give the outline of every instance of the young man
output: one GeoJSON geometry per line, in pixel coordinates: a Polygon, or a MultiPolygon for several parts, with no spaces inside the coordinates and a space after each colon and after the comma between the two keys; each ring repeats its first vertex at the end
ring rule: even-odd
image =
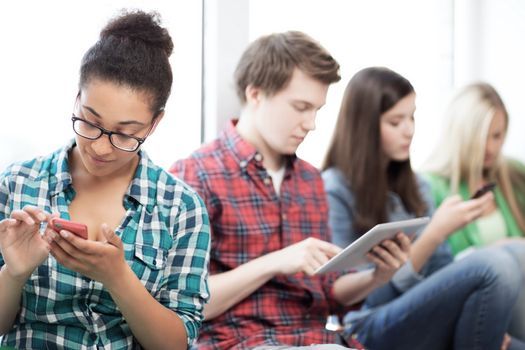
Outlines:
{"type": "Polygon", "coordinates": [[[385,249],[380,248],[384,258],[370,257],[380,267],[373,272],[355,273],[342,276],[333,274],[313,275],[316,269],[341,250],[330,242],[327,215],[327,205],[321,178],[317,169],[296,157],[295,152],[308,133],[315,128],[316,113],[324,105],[329,84],[339,81],[339,65],[324,48],[305,34],[298,32],[286,32],[260,38],[250,45],[241,58],[235,73],[238,94],[243,106],[239,121],[233,121],[218,139],[196,151],[190,158],[176,162],[170,170],[196,189],[207,204],[212,230],[212,241],[209,285],[211,298],[204,311],[205,319],[197,347],[201,349],[286,349],[314,344],[327,344],[312,348],[334,349],[339,347],[337,334],[325,329],[327,315],[359,301],[377,286],[384,284],[407,258],[410,242],[405,235],[400,236],[401,244],[387,243],[385,249]]]}

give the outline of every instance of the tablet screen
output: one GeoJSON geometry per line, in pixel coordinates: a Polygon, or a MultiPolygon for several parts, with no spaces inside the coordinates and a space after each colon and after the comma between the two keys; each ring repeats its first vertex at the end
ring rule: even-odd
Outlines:
{"type": "Polygon", "coordinates": [[[398,232],[403,232],[413,240],[417,232],[425,226],[430,220],[429,216],[412,219],[392,222],[379,224],[375,226],[352,243],[318,269],[315,274],[334,271],[341,271],[355,269],[362,265],[371,264],[365,256],[374,246],[387,239],[393,239],[398,232]]]}

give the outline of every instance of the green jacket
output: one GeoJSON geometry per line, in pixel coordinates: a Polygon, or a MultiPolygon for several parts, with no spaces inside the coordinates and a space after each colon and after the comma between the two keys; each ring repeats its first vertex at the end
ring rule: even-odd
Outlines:
{"type": "MultiPolygon", "coordinates": [[[[482,244],[479,239],[477,223],[478,222],[474,221],[451,235],[448,239],[451,249],[454,255],[471,246],[481,246],[482,244]]],[[[493,192],[495,197],[496,205],[503,215],[506,226],[507,235],[510,237],[515,236],[524,236],[520,229],[512,214],[509,206],[500,189],[496,187],[493,192]]],[[[431,188],[431,192],[436,208],[450,195],[449,179],[433,174],[424,174],[424,178],[430,183],[431,188]]],[[[471,196],[467,187],[466,183],[462,182],[459,189],[459,195],[466,200],[471,196]]]]}

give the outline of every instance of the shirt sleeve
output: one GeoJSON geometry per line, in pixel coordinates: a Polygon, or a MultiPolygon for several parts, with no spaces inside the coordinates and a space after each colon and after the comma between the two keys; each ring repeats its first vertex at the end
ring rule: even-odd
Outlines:
{"type": "Polygon", "coordinates": [[[342,248],[344,248],[357,239],[353,229],[353,221],[354,217],[353,208],[353,196],[342,176],[334,168],[326,171],[322,174],[328,205],[328,222],[332,236],[332,242],[342,248]]]}
{"type": "MultiPolygon", "coordinates": [[[[453,257],[448,243],[446,241],[438,246],[419,273],[415,271],[411,262],[409,261],[395,273],[391,281],[392,283],[399,292],[405,292],[413,286],[439,269],[453,261],[453,257]]],[[[420,193],[427,209],[424,215],[431,217],[435,211],[434,202],[432,197],[430,185],[421,177],[418,176],[417,179],[420,193]]],[[[424,228],[418,232],[418,237],[424,230],[424,228]]]]}
{"type": "MultiPolygon", "coordinates": [[[[344,247],[349,238],[342,234],[344,226],[349,230],[351,229],[351,224],[348,220],[340,223],[336,230],[332,229],[332,225],[339,222],[336,221],[338,217],[345,218],[345,210],[333,211],[334,205],[332,203],[332,199],[336,205],[346,207],[344,202],[340,201],[338,197],[332,198],[328,193],[326,186],[326,182],[322,181],[321,186],[320,195],[323,199],[319,201],[318,205],[320,208],[324,207],[327,214],[325,214],[325,222],[327,235],[326,239],[337,245],[344,247]],[[333,234],[337,232],[337,237],[333,234]]],[[[342,316],[356,306],[345,306],[336,301],[333,289],[333,285],[338,278],[346,274],[356,272],[353,270],[347,270],[349,271],[333,272],[327,273],[322,276],[323,280],[323,289],[329,303],[330,312],[342,316]]],[[[335,189],[334,189],[330,181],[330,193],[335,195],[339,192],[335,189]]]]}
{"type": "Polygon", "coordinates": [[[182,193],[182,203],[176,212],[175,223],[173,230],[174,240],[172,248],[169,252],[165,274],[167,281],[167,288],[163,289],[160,296],[160,302],[176,312],[183,322],[187,332],[188,344],[192,344],[197,337],[203,318],[203,309],[210,296],[207,283],[208,273],[210,236],[209,231],[209,221],[206,209],[200,197],[194,192],[185,187],[182,193]]]}
{"type": "Polygon", "coordinates": [[[179,160],[173,164],[169,170],[170,173],[183,181],[196,191],[203,201],[208,212],[209,217],[213,219],[214,209],[210,193],[207,189],[204,177],[201,173],[200,167],[198,165],[196,160],[189,158],[185,159],[179,160]]]}
{"type": "MultiPolygon", "coordinates": [[[[11,210],[9,204],[10,193],[9,189],[8,180],[8,176],[4,173],[0,175],[0,221],[10,216],[10,212],[11,210]]],[[[4,266],[4,260],[0,249],[0,267],[4,266]]]]}

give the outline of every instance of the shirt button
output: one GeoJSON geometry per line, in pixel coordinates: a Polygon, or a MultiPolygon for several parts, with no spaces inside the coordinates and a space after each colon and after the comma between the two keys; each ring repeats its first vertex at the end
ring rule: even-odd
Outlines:
{"type": "Polygon", "coordinates": [[[261,154],[260,153],[256,153],[254,157],[256,161],[260,162],[260,160],[261,162],[263,158],[261,154]]]}
{"type": "Polygon", "coordinates": [[[240,162],[240,167],[243,168],[247,166],[247,161],[244,160],[240,162]]]}
{"type": "Polygon", "coordinates": [[[265,177],[267,178],[263,178],[265,179],[263,180],[264,184],[269,185],[271,183],[271,179],[269,177],[265,177]]]}

